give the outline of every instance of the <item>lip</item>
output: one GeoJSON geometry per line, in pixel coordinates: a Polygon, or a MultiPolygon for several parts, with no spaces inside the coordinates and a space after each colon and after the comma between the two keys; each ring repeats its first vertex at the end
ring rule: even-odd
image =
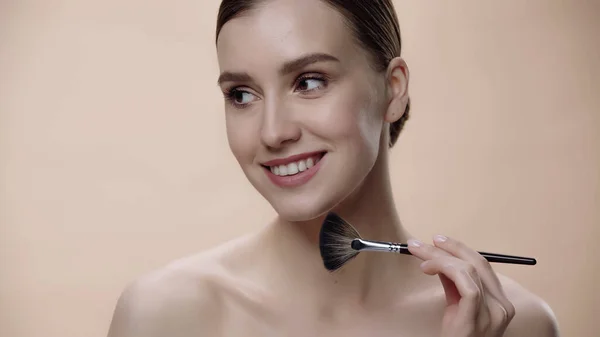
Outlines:
{"type": "Polygon", "coordinates": [[[309,152],[291,156],[284,158],[277,159],[262,163],[261,164],[265,166],[273,166],[286,165],[290,163],[302,160],[307,158],[326,153],[326,151],[315,151],[313,152],[309,152]]]}
{"type": "MultiPolygon", "coordinates": [[[[291,176],[278,176],[271,172],[269,167],[263,167],[264,170],[269,179],[276,185],[280,187],[297,187],[305,184],[311,180],[316,174],[318,172],[327,156],[326,151],[325,153],[314,166],[306,170],[291,176]]],[[[289,161],[287,163],[303,159],[308,157],[304,156],[299,159],[289,161]]],[[[319,154],[324,152],[316,152],[311,155],[319,154]]],[[[286,160],[289,158],[293,158],[294,156],[284,159],[286,160]]],[[[271,161],[276,163],[276,161],[271,161]]]]}

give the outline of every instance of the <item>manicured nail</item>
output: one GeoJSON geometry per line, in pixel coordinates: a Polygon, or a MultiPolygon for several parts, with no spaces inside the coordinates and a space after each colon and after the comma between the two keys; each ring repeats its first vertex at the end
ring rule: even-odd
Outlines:
{"type": "Polygon", "coordinates": [[[435,235],[434,237],[434,241],[442,243],[446,241],[447,241],[448,238],[446,236],[440,235],[435,235]]]}
{"type": "Polygon", "coordinates": [[[422,242],[417,240],[411,239],[409,239],[408,242],[409,245],[415,247],[420,247],[424,244],[422,242]]]}

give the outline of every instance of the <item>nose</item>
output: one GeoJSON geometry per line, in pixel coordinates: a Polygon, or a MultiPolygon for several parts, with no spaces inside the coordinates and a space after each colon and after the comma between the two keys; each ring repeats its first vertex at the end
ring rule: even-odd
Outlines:
{"type": "Polygon", "coordinates": [[[261,142],[267,147],[273,149],[278,149],[289,143],[292,143],[300,139],[301,135],[301,129],[296,121],[295,122],[290,109],[285,107],[285,104],[273,100],[267,104],[265,104],[261,129],[261,142]]]}

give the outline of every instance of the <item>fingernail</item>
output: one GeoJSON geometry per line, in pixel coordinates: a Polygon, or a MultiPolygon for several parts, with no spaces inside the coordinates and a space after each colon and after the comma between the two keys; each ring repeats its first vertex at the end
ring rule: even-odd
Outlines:
{"type": "Polygon", "coordinates": [[[434,237],[434,241],[442,243],[443,242],[447,241],[448,238],[446,236],[440,235],[435,235],[434,237]]]}
{"type": "Polygon", "coordinates": [[[420,247],[424,244],[422,242],[417,240],[411,239],[407,241],[410,246],[416,247],[420,247]]]}

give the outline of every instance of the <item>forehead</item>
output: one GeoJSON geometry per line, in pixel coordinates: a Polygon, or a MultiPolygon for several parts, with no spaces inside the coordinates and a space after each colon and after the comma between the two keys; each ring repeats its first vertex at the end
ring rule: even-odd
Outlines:
{"type": "Polygon", "coordinates": [[[317,52],[330,54],[343,61],[353,57],[359,50],[354,40],[350,29],[347,25],[341,13],[320,0],[269,0],[260,3],[256,8],[233,19],[224,25],[218,38],[217,47],[218,58],[221,69],[234,70],[242,67],[247,68],[258,67],[268,64],[280,63],[305,54],[317,52]]]}

